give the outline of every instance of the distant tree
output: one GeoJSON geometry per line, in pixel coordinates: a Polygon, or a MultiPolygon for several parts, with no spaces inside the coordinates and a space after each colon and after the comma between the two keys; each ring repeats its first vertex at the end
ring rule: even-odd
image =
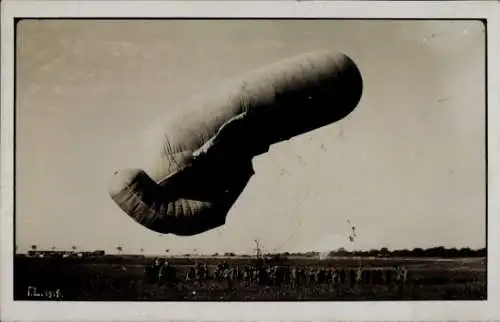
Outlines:
{"type": "Polygon", "coordinates": [[[280,254],[275,254],[271,256],[271,260],[274,261],[281,261],[281,259],[282,259],[280,254]]]}
{"type": "Polygon", "coordinates": [[[212,255],[214,257],[215,257],[219,255],[217,252],[212,255]]]}
{"type": "Polygon", "coordinates": [[[474,251],[468,247],[463,247],[465,248],[461,248],[459,251],[461,257],[469,257],[474,256],[474,251]]]}
{"type": "Polygon", "coordinates": [[[390,255],[390,252],[387,247],[384,247],[380,249],[380,254],[382,257],[386,257],[390,255]]]}
{"type": "Polygon", "coordinates": [[[447,257],[451,257],[454,258],[459,257],[459,250],[456,248],[451,248],[447,250],[447,257]]]}
{"type": "Polygon", "coordinates": [[[352,255],[357,256],[364,256],[365,254],[365,252],[361,251],[355,251],[351,252],[352,255]]]}
{"type": "Polygon", "coordinates": [[[447,251],[447,249],[445,247],[441,246],[435,248],[435,256],[438,257],[446,257],[447,251]]]}
{"type": "Polygon", "coordinates": [[[72,247],[73,252],[76,252],[77,248],[74,244],[72,247]]]}
{"type": "Polygon", "coordinates": [[[337,255],[342,256],[346,255],[347,253],[346,249],[344,247],[340,247],[336,252],[337,255]]]}
{"type": "Polygon", "coordinates": [[[31,245],[31,249],[32,251],[36,251],[37,249],[37,245],[31,245]]]}
{"type": "Polygon", "coordinates": [[[320,252],[310,251],[308,253],[307,251],[304,255],[304,256],[309,257],[314,257],[320,254],[318,253],[320,252]]]}
{"type": "Polygon", "coordinates": [[[118,254],[122,254],[121,253],[123,249],[123,247],[122,246],[118,246],[116,247],[118,254]]]}
{"type": "Polygon", "coordinates": [[[411,257],[411,250],[405,249],[399,249],[392,252],[395,257],[411,257]]]}
{"type": "Polygon", "coordinates": [[[487,256],[487,252],[486,248],[480,248],[482,249],[478,249],[474,252],[474,256],[483,257],[487,256]]]}
{"type": "Polygon", "coordinates": [[[424,255],[425,251],[421,248],[415,248],[410,252],[411,254],[411,256],[418,257],[422,257],[424,255]]]}
{"type": "Polygon", "coordinates": [[[144,253],[144,248],[140,248],[140,252],[143,253],[144,253]]]}
{"type": "Polygon", "coordinates": [[[445,248],[441,246],[437,247],[435,247],[429,248],[425,250],[424,251],[425,256],[434,257],[446,257],[446,254],[447,252],[445,248]]]}
{"type": "Polygon", "coordinates": [[[52,251],[55,251],[56,249],[55,245],[54,247],[53,245],[51,248],[52,251]]]}
{"type": "Polygon", "coordinates": [[[166,253],[170,253],[168,252],[171,250],[167,249],[165,251],[166,253]]]}

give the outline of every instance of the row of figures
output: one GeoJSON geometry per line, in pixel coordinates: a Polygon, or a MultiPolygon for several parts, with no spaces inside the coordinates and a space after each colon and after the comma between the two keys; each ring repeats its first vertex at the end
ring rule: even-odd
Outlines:
{"type": "Polygon", "coordinates": [[[259,285],[296,287],[301,286],[310,286],[324,284],[339,286],[385,285],[406,284],[408,277],[408,270],[403,266],[377,268],[349,267],[345,268],[331,267],[305,267],[266,265],[258,267],[251,264],[242,266],[238,265],[230,265],[225,262],[214,266],[209,266],[197,263],[190,266],[182,276],[178,276],[178,268],[174,268],[166,260],[163,264],[157,259],[151,267],[146,268],[146,272],[156,276],[155,280],[161,282],[180,282],[200,284],[210,281],[227,282],[229,288],[235,285],[246,287],[251,287],[259,285]]]}

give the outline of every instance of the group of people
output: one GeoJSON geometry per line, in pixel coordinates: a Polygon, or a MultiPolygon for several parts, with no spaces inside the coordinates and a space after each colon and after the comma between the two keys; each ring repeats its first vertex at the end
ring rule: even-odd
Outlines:
{"type": "Polygon", "coordinates": [[[327,284],[339,287],[346,286],[352,287],[366,285],[386,285],[405,284],[408,277],[408,271],[404,266],[384,267],[354,267],[288,266],[272,264],[257,265],[253,264],[239,265],[240,264],[229,265],[226,261],[210,267],[205,263],[195,263],[186,270],[179,267],[174,267],[167,261],[156,259],[152,266],[148,268],[150,272],[157,274],[157,280],[165,282],[178,282],[200,284],[211,281],[226,282],[229,288],[235,285],[246,287],[251,287],[259,285],[296,287],[301,286],[309,286],[327,284]]]}

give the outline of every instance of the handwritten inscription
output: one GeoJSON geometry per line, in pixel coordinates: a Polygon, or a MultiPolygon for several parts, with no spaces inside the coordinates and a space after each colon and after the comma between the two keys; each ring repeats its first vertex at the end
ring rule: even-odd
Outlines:
{"type": "Polygon", "coordinates": [[[63,299],[63,295],[60,289],[50,290],[52,289],[37,289],[39,288],[33,286],[29,286],[27,292],[27,296],[31,298],[49,299],[54,300],[61,300],[63,299]]]}

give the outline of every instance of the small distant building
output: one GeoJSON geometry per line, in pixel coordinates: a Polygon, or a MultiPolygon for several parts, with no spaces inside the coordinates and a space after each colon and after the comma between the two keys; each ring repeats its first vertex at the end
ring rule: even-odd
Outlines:
{"type": "Polygon", "coordinates": [[[42,258],[51,254],[50,253],[49,251],[33,250],[28,251],[28,257],[42,258]]]}
{"type": "Polygon", "coordinates": [[[94,256],[103,256],[105,255],[105,251],[103,250],[95,250],[93,253],[94,256]]]}

